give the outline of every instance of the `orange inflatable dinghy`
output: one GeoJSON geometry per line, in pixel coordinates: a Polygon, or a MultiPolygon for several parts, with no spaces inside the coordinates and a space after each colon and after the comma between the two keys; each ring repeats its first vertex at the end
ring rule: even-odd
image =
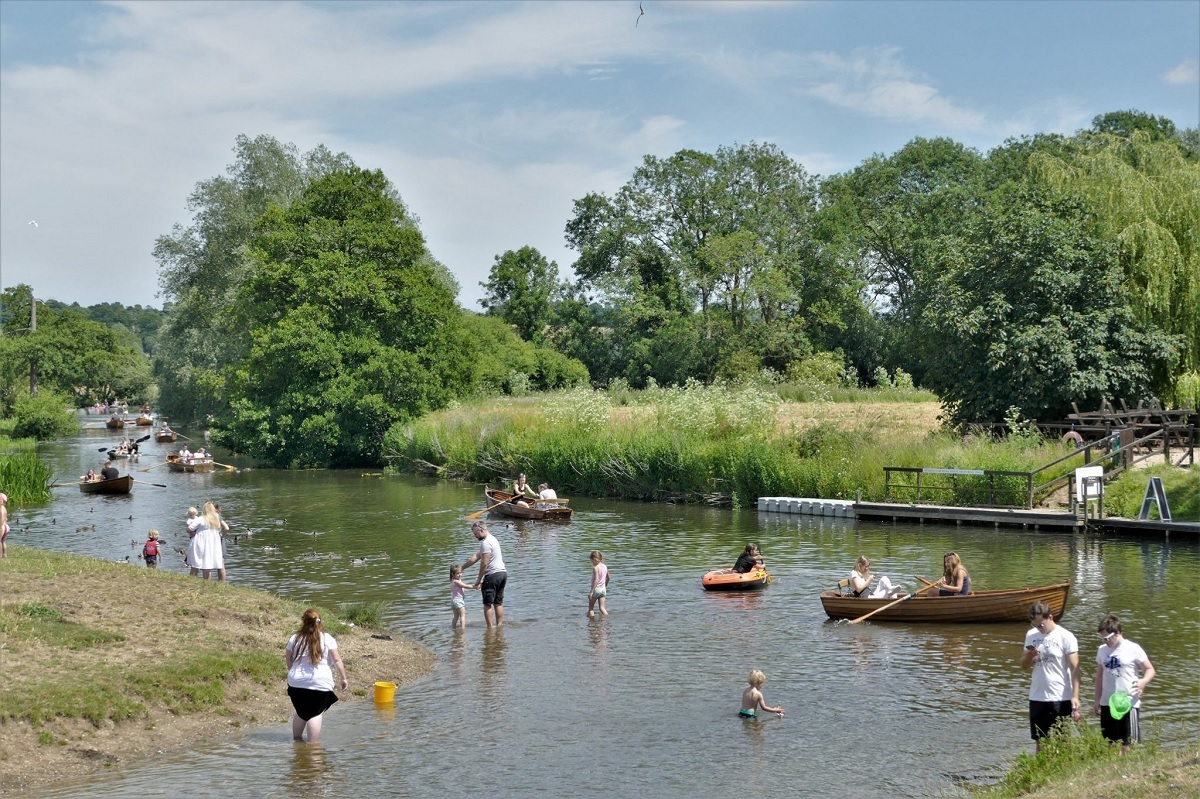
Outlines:
{"type": "Polygon", "coordinates": [[[728,569],[714,570],[707,573],[702,577],[702,585],[705,590],[714,591],[741,591],[761,589],[770,583],[772,579],[770,574],[763,568],[758,568],[746,573],[741,573],[728,569]]]}

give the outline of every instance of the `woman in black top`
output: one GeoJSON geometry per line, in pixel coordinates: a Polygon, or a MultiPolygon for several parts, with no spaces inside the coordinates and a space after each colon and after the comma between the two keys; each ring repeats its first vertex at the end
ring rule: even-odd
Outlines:
{"type": "Polygon", "coordinates": [[[748,573],[761,566],[762,562],[761,556],[756,545],[752,543],[748,543],[733,567],[733,571],[740,573],[748,573]]]}

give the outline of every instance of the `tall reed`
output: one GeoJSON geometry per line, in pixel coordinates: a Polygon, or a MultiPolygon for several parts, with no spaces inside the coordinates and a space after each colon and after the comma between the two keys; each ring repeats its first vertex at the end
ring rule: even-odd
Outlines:
{"type": "MultiPolygon", "coordinates": [[[[884,466],[922,466],[1023,471],[1051,461],[1066,451],[1057,443],[968,441],[947,433],[896,437],[878,419],[840,424],[820,423],[807,429],[781,432],[777,423],[778,395],[768,388],[690,384],[684,387],[631,392],[622,385],[613,393],[582,388],[550,395],[482,401],[423,417],[412,424],[394,427],[385,438],[385,454],[394,469],[430,472],[476,482],[506,481],[523,471],[570,493],[631,499],[749,506],[760,496],[797,496],[878,500],[884,497],[884,466]]],[[[949,484],[935,502],[966,504],[987,500],[989,487],[968,479],[949,484]]],[[[1023,503],[1025,480],[1001,481],[1007,504],[1023,503]]]]}
{"type": "MultiPolygon", "coordinates": [[[[10,503],[17,505],[46,502],[51,498],[50,487],[52,472],[33,451],[22,451],[9,454],[0,452],[0,490],[8,495],[10,503]]],[[[1,446],[5,446],[10,442],[6,441],[1,446]]]]}

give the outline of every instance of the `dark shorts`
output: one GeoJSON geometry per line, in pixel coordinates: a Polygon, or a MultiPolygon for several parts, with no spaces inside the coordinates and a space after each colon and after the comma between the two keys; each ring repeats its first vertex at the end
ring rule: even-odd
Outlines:
{"type": "Polygon", "coordinates": [[[1139,709],[1133,708],[1119,720],[1111,717],[1109,706],[1101,706],[1100,721],[1101,732],[1107,740],[1115,742],[1119,741],[1128,744],[1140,742],[1139,709]]]}
{"type": "Polygon", "coordinates": [[[321,715],[330,707],[339,700],[336,694],[332,691],[307,689],[288,686],[287,692],[291,700],[297,716],[305,721],[321,715]]]}
{"type": "Polygon", "coordinates": [[[507,572],[503,571],[485,575],[481,585],[482,603],[485,607],[504,604],[504,593],[507,577],[507,572]]]}
{"type": "Polygon", "coordinates": [[[146,566],[152,568],[156,568],[160,556],[146,556],[145,560],[146,566]]]}
{"type": "Polygon", "coordinates": [[[1072,715],[1072,704],[1070,700],[1058,701],[1039,701],[1029,700],[1030,735],[1033,740],[1038,740],[1047,736],[1060,718],[1070,719],[1072,715]]]}

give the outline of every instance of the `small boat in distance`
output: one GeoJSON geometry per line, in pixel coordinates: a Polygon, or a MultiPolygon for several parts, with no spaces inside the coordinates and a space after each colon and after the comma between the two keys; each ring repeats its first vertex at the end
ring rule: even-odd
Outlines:
{"type": "Polygon", "coordinates": [[[155,440],[159,443],[172,443],[177,440],[178,434],[173,430],[164,424],[155,434],[155,440]]]}
{"type": "Polygon", "coordinates": [[[127,475],[106,480],[84,481],[79,484],[80,492],[86,494],[130,494],[134,479],[132,475],[127,475]]]}
{"type": "Polygon", "coordinates": [[[122,429],[125,424],[124,420],[113,414],[106,422],[106,426],[110,429],[122,429]]]}
{"type": "Polygon", "coordinates": [[[1070,587],[1070,582],[1026,588],[979,591],[963,596],[929,596],[924,593],[899,602],[892,598],[870,599],[845,595],[835,589],[825,591],[819,596],[827,616],[833,619],[856,619],[892,603],[892,607],[882,610],[871,617],[871,621],[895,621],[921,623],[976,623],[1027,622],[1030,604],[1040,601],[1047,603],[1056,621],[1065,610],[1070,587]]]}
{"type": "Polygon", "coordinates": [[[708,591],[745,591],[762,589],[772,581],[771,576],[763,566],[744,573],[728,569],[712,570],[703,575],[701,582],[704,589],[708,591]]]}
{"type": "Polygon", "coordinates": [[[153,426],[153,418],[150,416],[144,414],[139,416],[136,420],[136,426],[153,426]]]}
{"type": "Polygon", "coordinates": [[[183,458],[176,453],[166,455],[166,466],[171,472],[194,473],[203,473],[215,471],[215,463],[211,457],[195,457],[183,458]]]}
{"type": "MultiPolygon", "coordinates": [[[[495,489],[485,488],[485,500],[489,512],[516,518],[563,521],[571,520],[573,513],[572,509],[563,504],[557,504],[553,507],[537,507],[541,505],[545,505],[549,502],[528,499],[529,505],[519,504],[513,501],[516,495],[495,489]]],[[[552,499],[549,503],[556,502],[552,499]]]]}

